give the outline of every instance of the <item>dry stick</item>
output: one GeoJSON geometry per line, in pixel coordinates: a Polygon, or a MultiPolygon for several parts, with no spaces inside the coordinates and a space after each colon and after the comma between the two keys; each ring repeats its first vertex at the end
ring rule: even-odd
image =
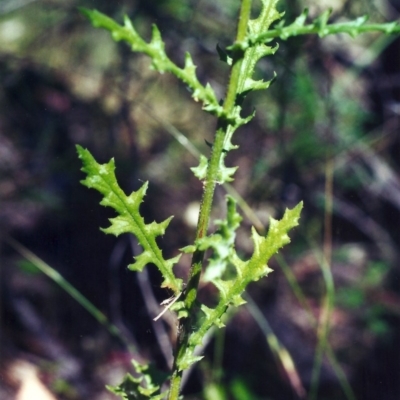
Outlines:
{"type": "Polygon", "coordinates": [[[173,296],[161,302],[160,305],[164,305],[166,307],[152,320],[156,321],[162,316],[164,315],[166,311],[168,311],[173,304],[179,299],[182,294],[182,292],[179,292],[175,297],[173,296]]]}

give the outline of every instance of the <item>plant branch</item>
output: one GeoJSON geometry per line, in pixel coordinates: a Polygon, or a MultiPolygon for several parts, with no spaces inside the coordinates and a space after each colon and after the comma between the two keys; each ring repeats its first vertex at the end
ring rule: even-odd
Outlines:
{"type": "Polygon", "coordinates": [[[285,40],[293,36],[317,34],[321,37],[334,34],[345,33],[353,37],[362,33],[373,32],[381,32],[387,34],[396,34],[400,33],[400,24],[395,21],[387,23],[378,23],[366,24],[369,16],[364,16],[360,17],[355,20],[331,24],[326,23],[332,11],[327,11],[322,14],[311,23],[306,25],[305,22],[308,15],[307,9],[291,24],[284,27],[281,23],[275,28],[250,37],[249,40],[249,45],[253,45],[259,43],[265,43],[275,38],[279,38],[285,40]]]}

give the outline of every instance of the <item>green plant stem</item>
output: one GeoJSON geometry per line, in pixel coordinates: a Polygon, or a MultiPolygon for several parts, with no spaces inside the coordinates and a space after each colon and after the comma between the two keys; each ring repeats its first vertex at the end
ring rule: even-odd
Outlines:
{"type": "Polygon", "coordinates": [[[303,26],[293,26],[281,27],[264,32],[250,39],[250,43],[262,43],[270,41],[271,39],[278,38],[285,40],[293,36],[317,34],[321,37],[334,34],[342,33],[346,33],[354,37],[355,36],[363,33],[374,32],[382,32],[386,34],[398,34],[400,31],[400,25],[395,22],[386,23],[366,24],[354,28],[354,25],[347,23],[339,23],[326,25],[322,27],[316,24],[311,24],[303,26]]]}
{"type": "MultiPolygon", "coordinates": [[[[224,118],[219,118],[213,146],[208,164],[196,233],[196,241],[204,237],[207,233],[210,217],[211,210],[219,167],[224,148],[223,148],[226,132],[229,126],[226,120],[226,116],[230,114],[235,106],[237,90],[239,83],[241,66],[244,54],[241,50],[234,53],[233,64],[229,81],[227,93],[223,106],[224,112],[224,118]]],[[[191,331],[193,319],[193,311],[197,297],[199,281],[202,269],[205,251],[200,250],[196,250],[193,255],[187,286],[184,295],[184,306],[188,313],[188,317],[184,318],[179,329],[180,333],[178,337],[170,389],[168,400],[177,400],[179,396],[182,373],[178,366],[179,358],[182,357],[186,349],[191,331]]],[[[250,17],[251,5],[251,0],[243,0],[241,4],[237,33],[236,42],[242,42],[246,38],[248,22],[250,17]]]]}
{"type": "MultiPolygon", "coordinates": [[[[238,85],[240,76],[241,66],[244,54],[242,50],[235,50],[233,57],[233,63],[227,94],[224,103],[223,108],[227,116],[232,111],[235,105],[238,85]]],[[[241,8],[239,18],[236,40],[236,43],[240,43],[244,41],[246,37],[247,32],[248,22],[250,18],[251,6],[251,0],[242,0],[241,8]]]]}

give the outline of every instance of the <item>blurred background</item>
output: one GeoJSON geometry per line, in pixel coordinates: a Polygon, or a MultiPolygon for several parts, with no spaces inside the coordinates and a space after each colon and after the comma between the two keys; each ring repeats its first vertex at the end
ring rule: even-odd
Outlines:
{"type": "MultiPolygon", "coordinates": [[[[206,141],[212,142],[216,120],[191,99],[189,91],[175,77],[150,71],[148,58],[131,52],[127,45],[114,43],[107,32],[93,28],[77,10],[80,6],[97,9],[121,22],[124,14],[128,14],[141,34],[148,39],[152,22],[160,27],[169,56],[181,66],[186,50],[192,54],[201,83],[209,82],[222,98],[229,68],[217,58],[216,46],[228,46],[234,37],[239,0],[220,1],[202,0],[0,0],[0,238],[1,242],[0,399],[98,399],[115,399],[103,386],[118,383],[126,371],[131,371],[131,358],[153,362],[160,371],[168,372],[176,322],[169,316],[155,324],[151,319],[161,310],[155,305],[170,295],[159,289],[160,277],[151,265],[141,277],[126,269],[138,247],[132,238],[107,236],[99,230],[114,213],[98,204],[101,196],[78,183],[83,177],[74,144],[87,147],[101,163],[115,157],[120,186],[128,193],[149,179],[150,186],[141,209],[147,222],[175,216],[160,243],[167,258],[192,242],[202,187],[189,168],[197,165],[199,154],[210,154],[206,141]],[[67,287],[56,271],[109,319],[111,325],[101,323],[66,292],[67,287]],[[44,267],[29,251],[49,265],[44,267]]],[[[248,288],[248,304],[239,310],[221,333],[208,337],[202,350],[207,356],[190,374],[183,389],[188,399],[302,399],[314,391],[316,399],[400,399],[400,176],[400,38],[367,33],[354,39],[344,35],[323,38],[310,36],[281,41],[276,56],[260,61],[256,76],[269,80],[276,71],[277,79],[268,91],[251,94],[245,104],[246,113],[256,109],[256,118],[236,133],[232,141],[241,147],[228,155],[227,166],[239,166],[232,188],[217,188],[213,216],[223,218],[225,192],[234,190],[244,201],[241,210],[244,220],[237,236],[237,248],[244,257],[251,253],[250,229],[253,224],[261,233],[267,230],[269,217],[281,217],[284,208],[305,201],[300,226],[292,234],[292,243],[270,262],[274,273],[248,288]]],[[[290,22],[307,6],[312,18],[332,6],[334,22],[369,14],[371,22],[399,21],[399,0],[280,0],[277,9],[286,10],[285,19],[290,22]]],[[[184,256],[175,270],[185,278],[190,259],[184,256]]],[[[206,299],[215,294],[214,288],[204,285],[199,295],[206,299]]],[[[254,0],[255,14],[260,3],[254,0]]]]}

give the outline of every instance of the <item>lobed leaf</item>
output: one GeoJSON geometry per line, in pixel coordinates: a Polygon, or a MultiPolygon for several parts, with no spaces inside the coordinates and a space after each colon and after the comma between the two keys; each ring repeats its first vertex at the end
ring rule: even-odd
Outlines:
{"type": "Polygon", "coordinates": [[[208,164],[208,159],[204,155],[200,155],[199,165],[196,167],[191,167],[190,169],[199,180],[204,180],[206,177],[207,170],[208,164]]]}
{"type": "Polygon", "coordinates": [[[144,53],[152,59],[151,67],[160,73],[169,72],[173,74],[187,85],[192,90],[192,96],[195,100],[203,102],[203,109],[212,114],[219,116],[223,114],[223,108],[219,104],[214,91],[209,84],[203,85],[198,80],[195,70],[196,68],[189,53],[186,54],[184,68],[178,67],[167,55],[165,51],[165,45],[160,32],[155,24],[152,28],[152,36],[151,40],[148,44],[136,31],[132,22],[126,15],[124,18],[124,26],[120,25],[112,19],[96,10],[90,10],[86,8],[80,8],[80,11],[92,22],[93,26],[106,29],[110,32],[114,40],[119,41],[124,41],[131,46],[132,51],[144,53]]]}
{"type": "Polygon", "coordinates": [[[156,237],[163,235],[172,217],[160,223],[154,222],[146,224],[140,213],[139,208],[142,202],[148,186],[147,182],[143,184],[141,188],[127,196],[119,186],[115,176],[115,166],[113,158],[106,164],[98,164],[89,151],[77,145],[77,149],[79,156],[83,163],[82,171],[86,173],[88,177],[80,182],[86,186],[97,190],[104,196],[100,203],[101,205],[111,207],[117,212],[118,216],[109,220],[111,224],[108,228],[101,229],[106,233],[118,236],[124,233],[130,233],[134,234],[143,248],[143,252],[139,255],[135,257],[135,262],[128,267],[131,269],[137,271],[143,270],[144,266],[150,263],[155,264],[160,271],[164,280],[161,286],[169,288],[176,294],[180,293],[182,284],[181,280],[175,277],[173,270],[173,265],[179,261],[180,255],[176,257],[166,260],[163,258],[161,250],[156,242],[156,237]]]}
{"type": "MultiPolygon", "coordinates": [[[[221,59],[229,64],[234,61],[227,55],[238,50],[244,53],[239,75],[236,100],[236,104],[228,115],[220,115],[220,118],[224,118],[228,124],[225,134],[224,145],[224,150],[225,154],[221,154],[219,172],[216,181],[220,184],[232,181],[235,172],[237,168],[233,167],[226,167],[225,163],[226,152],[236,148],[231,141],[233,134],[239,127],[248,123],[254,117],[255,113],[245,117],[241,117],[242,104],[247,94],[254,90],[260,90],[267,89],[275,78],[268,81],[259,80],[257,81],[252,79],[257,62],[262,58],[268,55],[274,54],[279,46],[270,47],[262,43],[252,43],[251,38],[258,35],[264,30],[268,29],[271,24],[282,16],[275,7],[278,0],[262,0],[262,9],[258,17],[249,21],[248,28],[248,40],[245,42],[235,42],[232,46],[228,47],[226,53],[218,47],[216,48],[221,59]]],[[[205,178],[205,174],[200,176],[205,178]]],[[[196,172],[200,171],[197,168],[196,172]]]]}
{"type": "Polygon", "coordinates": [[[246,94],[253,90],[258,90],[267,89],[272,80],[267,82],[261,81],[254,81],[252,78],[256,64],[263,57],[274,54],[278,50],[278,45],[271,47],[259,42],[255,42],[251,39],[258,36],[262,32],[267,31],[272,23],[280,19],[283,15],[283,13],[279,13],[276,8],[277,0],[262,0],[262,8],[258,17],[249,21],[248,46],[245,52],[241,70],[241,77],[239,86],[239,95],[243,97],[246,94]]]}
{"type": "Polygon", "coordinates": [[[219,328],[221,328],[225,327],[225,325],[222,321],[221,318],[214,318],[214,316],[213,315],[215,311],[212,309],[202,304],[201,307],[202,312],[205,314],[206,319],[213,319],[213,323],[219,328]]]}
{"type": "Polygon", "coordinates": [[[309,34],[316,34],[322,37],[333,34],[346,33],[353,37],[365,32],[382,32],[386,34],[400,34],[400,23],[396,21],[385,23],[375,23],[367,24],[368,16],[363,16],[351,21],[342,22],[329,24],[328,21],[331,14],[331,10],[327,10],[308,24],[306,22],[308,15],[308,8],[290,24],[285,26],[283,21],[270,30],[265,28],[261,32],[250,34],[248,46],[250,46],[261,43],[266,43],[275,38],[279,38],[285,40],[293,36],[309,34]]]}
{"type": "Polygon", "coordinates": [[[134,360],[132,362],[136,373],[140,376],[136,378],[130,374],[126,374],[121,384],[117,386],[106,386],[109,391],[125,400],[162,400],[167,396],[167,392],[160,393],[160,385],[153,382],[156,380],[157,371],[151,368],[147,365],[142,365],[134,360]]]}
{"type": "Polygon", "coordinates": [[[180,372],[189,368],[194,364],[202,359],[203,359],[204,356],[196,356],[193,354],[193,350],[191,347],[187,347],[185,350],[184,354],[180,359],[178,362],[178,367],[180,372]]]}
{"type": "Polygon", "coordinates": [[[266,236],[260,236],[253,227],[252,232],[252,238],[254,245],[253,255],[246,261],[242,260],[237,254],[234,248],[234,232],[224,233],[228,239],[224,241],[221,234],[226,229],[235,230],[239,225],[239,220],[234,200],[228,196],[228,216],[225,222],[220,224],[221,231],[198,243],[202,249],[214,249],[213,257],[226,267],[228,263],[233,265],[236,269],[236,277],[229,279],[223,279],[220,274],[209,279],[220,292],[220,297],[216,308],[200,306],[206,317],[202,323],[198,331],[192,334],[189,339],[189,347],[193,349],[201,343],[202,339],[206,333],[213,325],[222,326],[221,318],[229,306],[237,307],[245,303],[242,295],[248,284],[268,275],[272,271],[267,264],[270,258],[281,248],[290,242],[288,232],[298,224],[303,203],[298,204],[295,208],[286,210],[281,220],[271,218],[268,232],[266,236]]]}
{"type": "Polygon", "coordinates": [[[216,181],[219,184],[223,184],[228,182],[232,182],[234,180],[233,176],[236,171],[238,168],[237,166],[233,167],[227,167],[225,164],[225,159],[227,154],[226,152],[222,154],[220,158],[219,169],[217,174],[216,181]]]}
{"type": "Polygon", "coordinates": [[[213,253],[209,260],[209,263],[203,277],[204,282],[214,281],[212,280],[222,277],[230,261],[232,251],[234,250],[234,244],[236,235],[235,231],[239,227],[242,217],[237,213],[236,209],[235,200],[230,196],[226,196],[227,202],[227,216],[225,220],[218,220],[214,222],[218,228],[214,234],[201,239],[197,243],[197,247],[201,250],[213,249],[213,253]]]}

